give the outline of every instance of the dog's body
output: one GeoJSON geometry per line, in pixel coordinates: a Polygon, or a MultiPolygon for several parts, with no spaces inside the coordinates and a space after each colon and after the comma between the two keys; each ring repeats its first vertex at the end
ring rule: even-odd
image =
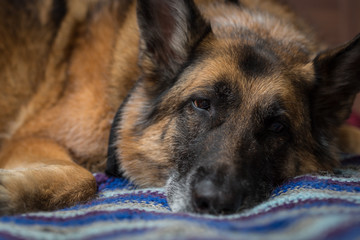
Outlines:
{"type": "MultiPolygon", "coordinates": [[[[5,169],[0,172],[0,214],[6,214],[59,208],[90,199],[96,193],[96,183],[90,171],[104,170],[108,150],[107,172],[116,175],[122,174],[141,186],[164,186],[167,180],[169,202],[174,210],[217,213],[234,211],[252,206],[266,198],[274,187],[290,177],[314,171],[331,171],[338,163],[336,138],[340,126],[349,114],[353,99],[358,90],[360,50],[359,38],[337,49],[318,54],[320,49],[305,26],[286,8],[270,0],[256,1],[197,1],[195,5],[191,0],[177,1],[153,0],[134,1],[58,0],[8,1],[0,2],[0,82],[0,168],[5,169]],[[107,151],[110,128],[114,115],[109,146],[107,151]]],[[[340,128],[343,142],[358,135],[355,129],[340,128]]],[[[344,149],[357,152],[358,145],[344,144],[344,149]]]]}

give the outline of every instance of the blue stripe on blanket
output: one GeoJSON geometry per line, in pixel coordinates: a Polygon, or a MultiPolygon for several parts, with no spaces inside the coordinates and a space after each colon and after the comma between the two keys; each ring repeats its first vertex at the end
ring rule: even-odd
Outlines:
{"type": "Polygon", "coordinates": [[[297,189],[301,188],[304,189],[308,188],[309,189],[316,189],[320,190],[323,189],[336,191],[353,192],[360,192],[360,182],[340,182],[335,180],[329,179],[319,179],[315,177],[311,176],[304,176],[300,178],[299,178],[294,181],[290,181],[285,185],[276,189],[273,194],[273,195],[277,195],[282,192],[287,191],[290,189],[297,189]]]}
{"type": "Polygon", "coordinates": [[[95,174],[98,185],[98,194],[95,199],[86,203],[57,211],[32,213],[13,216],[0,217],[0,239],[131,239],[360,239],[360,171],[360,157],[347,158],[344,164],[353,166],[346,169],[341,169],[332,175],[308,175],[296,177],[285,184],[275,189],[270,199],[255,207],[244,212],[227,216],[215,216],[194,214],[176,213],[171,212],[167,203],[163,188],[138,189],[125,179],[109,177],[101,173],[95,174]]]}

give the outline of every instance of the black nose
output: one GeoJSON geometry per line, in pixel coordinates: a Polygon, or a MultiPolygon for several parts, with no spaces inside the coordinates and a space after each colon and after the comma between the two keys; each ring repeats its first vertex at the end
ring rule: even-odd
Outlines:
{"type": "Polygon", "coordinates": [[[198,182],[193,185],[192,198],[192,202],[195,212],[214,214],[228,214],[236,212],[240,202],[239,196],[235,193],[230,190],[226,189],[222,184],[220,185],[215,184],[212,180],[205,179],[198,182]]]}

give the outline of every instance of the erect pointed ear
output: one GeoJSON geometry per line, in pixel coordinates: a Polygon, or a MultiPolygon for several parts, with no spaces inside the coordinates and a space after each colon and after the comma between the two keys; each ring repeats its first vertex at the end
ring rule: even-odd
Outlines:
{"type": "Polygon", "coordinates": [[[202,17],[193,0],[137,0],[137,16],[140,33],[141,44],[140,49],[140,65],[145,74],[158,75],[162,76],[151,76],[154,78],[172,78],[186,61],[192,49],[204,36],[210,29],[209,25],[202,17]]]}
{"type": "Polygon", "coordinates": [[[314,65],[316,77],[315,87],[312,94],[313,108],[313,119],[317,126],[334,127],[338,127],[349,117],[354,99],[356,94],[360,89],[360,34],[351,41],[337,48],[320,53],[314,60],[314,65]]]}

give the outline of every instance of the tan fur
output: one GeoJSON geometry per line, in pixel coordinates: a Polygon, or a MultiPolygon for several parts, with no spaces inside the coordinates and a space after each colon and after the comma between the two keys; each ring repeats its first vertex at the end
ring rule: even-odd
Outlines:
{"type": "Polygon", "coordinates": [[[338,138],[339,136],[338,143],[339,145],[341,150],[347,153],[359,154],[360,152],[360,130],[356,127],[355,127],[348,125],[344,125],[339,129],[338,138]]]}
{"type": "MultiPolygon", "coordinates": [[[[11,214],[30,211],[55,209],[90,199],[96,193],[96,183],[90,171],[103,171],[106,160],[106,154],[110,127],[116,110],[133,86],[140,73],[138,65],[139,37],[134,1],[67,0],[67,13],[57,28],[50,18],[53,1],[39,0],[29,8],[35,13],[29,18],[23,10],[18,11],[6,1],[0,2],[0,82],[0,188],[0,214],[11,214]]],[[[198,0],[198,6],[204,17],[210,21],[214,32],[200,47],[214,55],[212,61],[196,66],[198,74],[185,72],[179,79],[180,84],[175,86],[162,108],[166,109],[190,96],[193,90],[202,87],[221,73],[236,81],[245,77],[242,73],[232,71],[237,65],[226,51],[236,40],[228,37],[234,33],[234,26],[243,25],[263,37],[286,41],[287,49],[279,49],[277,53],[287,60],[289,71],[283,71],[289,75],[311,75],[313,70],[307,63],[294,65],[292,55],[301,55],[301,47],[309,49],[314,53],[320,49],[302,23],[287,9],[270,1],[243,0],[243,4],[250,9],[257,9],[257,17],[245,11],[240,19],[235,13],[236,8],[198,0]],[[287,21],[295,24],[295,28],[289,27],[287,21]],[[263,9],[273,14],[264,14],[263,9]],[[301,45],[294,47],[294,41],[301,45]]],[[[134,135],[134,127],[149,99],[144,91],[137,91],[130,96],[122,121],[124,126],[118,131],[122,137],[116,142],[123,160],[122,167],[126,176],[141,186],[162,186],[166,181],[169,170],[173,165],[168,160],[172,153],[170,136],[176,134],[176,123],[168,117],[147,128],[141,137],[134,135]],[[148,156],[149,149],[160,149],[156,153],[148,156]],[[164,139],[160,139],[163,129],[168,129],[164,139]]],[[[271,76],[256,85],[240,85],[255,97],[247,99],[245,113],[261,100],[278,93],[289,100],[289,104],[295,101],[295,88],[280,80],[285,76],[271,76]],[[271,81],[272,87],[270,92],[268,86],[271,81]]],[[[360,153],[359,147],[351,144],[354,134],[360,139],[358,132],[347,128],[340,136],[346,150],[360,153]]],[[[300,172],[311,172],[320,168],[313,159],[300,149],[293,154],[305,161],[300,172]]],[[[304,115],[303,109],[289,106],[294,116],[304,115]]],[[[290,161],[283,169],[292,176],[295,168],[290,161]]],[[[144,61],[142,67],[144,72],[152,71],[151,63],[144,61]]]]}
{"type": "MultiPolygon", "coordinates": [[[[94,179],[89,172],[77,165],[74,161],[93,171],[104,171],[109,130],[116,109],[132,85],[129,81],[133,82],[136,74],[136,50],[129,56],[114,57],[114,45],[120,52],[124,47],[117,45],[119,26],[133,30],[134,22],[129,25],[126,20],[126,16],[119,17],[117,12],[124,6],[114,3],[113,6],[99,5],[101,10],[90,19],[89,11],[94,5],[94,1],[69,1],[68,11],[53,41],[37,40],[30,36],[26,36],[34,42],[24,44],[24,53],[34,54],[29,50],[33,46],[43,51],[47,61],[29,60],[33,56],[26,56],[26,62],[21,52],[17,55],[18,45],[10,46],[12,39],[6,40],[2,48],[10,51],[7,58],[6,54],[0,57],[0,64],[4,69],[0,73],[1,81],[6,83],[0,94],[2,111],[0,118],[0,131],[1,142],[0,167],[6,170],[0,174],[2,187],[1,196],[10,199],[13,205],[3,206],[7,201],[0,199],[0,208],[3,213],[12,213],[43,209],[51,209],[70,205],[76,202],[87,200],[94,195],[96,188],[94,179]],[[119,79],[119,74],[111,64],[128,61],[127,73],[123,72],[124,78],[119,79]],[[16,91],[25,96],[21,98],[14,98],[13,103],[9,94],[16,96],[16,91]],[[27,194],[29,199],[23,207],[19,207],[25,199],[21,196],[27,194]],[[29,76],[35,76],[31,71],[38,71],[35,84],[29,76]],[[121,81],[121,89],[114,94],[113,87],[118,87],[121,81]],[[47,204],[43,205],[35,202],[37,197],[47,204]],[[34,178],[25,185],[23,181],[34,178]],[[21,168],[21,174],[14,170],[21,168]]],[[[41,22],[46,20],[48,6],[45,4],[39,15],[41,22]]],[[[2,19],[0,29],[1,36],[7,36],[3,21],[11,23],[9,19],[2,19]]],[[[20,28],[19,35],[33,30],[20,28]]],[[[38,31],[48,31],[46,25],[38,31]]],[[[133,16],[128,18],[134,18],[134,4],[132,2],[133,16]]],[[[137,49],[135,40],[133,48],[137,49]]]]}

